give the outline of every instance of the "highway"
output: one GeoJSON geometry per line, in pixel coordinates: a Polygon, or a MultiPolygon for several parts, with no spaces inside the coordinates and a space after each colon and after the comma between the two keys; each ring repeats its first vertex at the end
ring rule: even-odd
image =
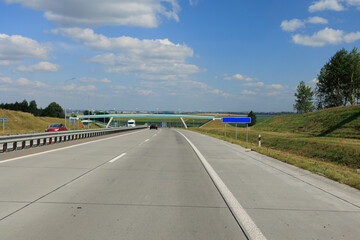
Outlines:
{"type": "Polygon", "coordinates": [[[5,153],[0,156],[0,238],[5,240],[94,239],[167,239],[308,239],[360,239],[360,191],[351,188],[254,152],[246,152],[244,148],[190,131],[170,129],[150,130],[146,129],[127,133],[96,138],[81,142],[61,143],[50,146],[10,153],[5,153]]]}

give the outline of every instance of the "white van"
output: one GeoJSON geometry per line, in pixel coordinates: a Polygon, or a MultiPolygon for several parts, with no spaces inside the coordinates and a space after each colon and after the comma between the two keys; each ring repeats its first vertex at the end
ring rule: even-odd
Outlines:
{"type": "Polygon", "coordinates": [[[135,127],[135,120],[131,119],[129,120],[128,121],[127,126],[130,127],[135,127]]]}

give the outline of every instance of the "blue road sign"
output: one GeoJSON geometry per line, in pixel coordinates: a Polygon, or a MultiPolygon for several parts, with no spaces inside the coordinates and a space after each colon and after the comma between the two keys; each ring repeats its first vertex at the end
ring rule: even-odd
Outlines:
{"type": "Polygon", "coordinates": [[[251,118],[249,117],[224,117],[223,119],[222,117],[222,122],[225,123],[251,123],[251,118]]]}
{"type": "Polygon", "coordinates": [[[0,123],[7,123],[7,118],[0,118],[0,123]]]}

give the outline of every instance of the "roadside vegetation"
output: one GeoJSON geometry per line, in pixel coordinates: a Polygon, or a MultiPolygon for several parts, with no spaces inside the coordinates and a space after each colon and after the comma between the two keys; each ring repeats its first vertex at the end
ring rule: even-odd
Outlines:
{"type": "MultiPolygon", "coordinates": [[[[44,132],[47,127],[52,123],[64,123],[64,118],[42,117],[36,117],[31,113],[2,109],[0,109],[0,117],[7,118],[7,123],[5,123],[5,135],[34,133],[44,132]]],[[[0,126],[0,135],[2,135],[3,129],[2,123],[0,126]]],[[[82,129],[82,124],[80,121],[78,129],[82,129]]],[[[74,130],[76,126],[71,126],[70,130],[74,130]]]]}
{"type": "Polygon", "coordinates": [[[237,141],[235,138],[235,127],[228,124],[226,138],[224,135],[224,125],[220,120],[211,122],[207,124],[200,129],[192,128],[192,130],[228,141],[259,152],[310,171],[351,186],[360,189],[360,174],[357,170],[360,166],[360,105],[354,105],[352,106],[340,107],[328,109],[302,114],[278,116],[273,117],[259,123],[249,129],[249,143],[245,142],[245,128],[238,128],[237,141]],[[258,147],[258,137],[260,133],[262,137],[261,148],[258,147]]]}

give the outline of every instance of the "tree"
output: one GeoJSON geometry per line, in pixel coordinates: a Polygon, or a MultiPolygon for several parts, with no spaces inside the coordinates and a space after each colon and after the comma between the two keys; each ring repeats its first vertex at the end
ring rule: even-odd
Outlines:
{"type": "Polygon", "coordinates": [[[39,112],[39,108],[38,110],[36,102],[37,101],[33,100],[31,101],[30,101],[28,110],[29,110],[30,113],[34,114],[34,116],[38,116],[39,112]]]}
{"type": "Polygon", "coordinates": [[[251,119],[251,124],[250,122],[249,126],[252,126],[256,124],[256,115],[252,112],[254,111],[250,111],[248,115],[248,117],[252,118],[251,119]]]}
{"type": "Polygon", "coordinates": [[[45,116],[51,117],[64,118],[64,112],[61,106],[55,102],[51,102],[42,112],[42,115],[45,116]]]}
{"type": "Polygon", "coordinates": [[[19,110],[23,112],[28,112],[29,110],[29,106],[27,100],[24,100],[19,104],[20,108],[19,110]]]}
{"type": "Polygon", "coordinates": [[[318,82],[316,88],[317,105],[318,109],[356,104],[356,102],[360,97],[360,53],[357,52],[357,48],[354,48],[350,53],[343,48],[337,52],[330,58],[329,62],[324,65],[318,76],[318,82]]]}
{"type": "Polygon", "coordinates": [[[294,104],[294,108],[297,112],[298,113],[305,113],[310,112],[314,110],[313,101],[314,92],[312,91],[310,86],[306,86],[304,82],[305,81],[301,81],[299,85],[297,87],[297,92],[294,94],[296,98],[296,104],[294,104]]]}

